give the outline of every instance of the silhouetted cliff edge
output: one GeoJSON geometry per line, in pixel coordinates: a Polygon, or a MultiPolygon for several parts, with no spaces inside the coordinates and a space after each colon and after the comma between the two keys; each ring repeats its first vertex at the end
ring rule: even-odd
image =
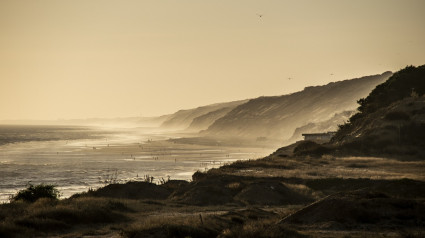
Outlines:
{"type": "Polygon", "coordinates": [[[352,116],[347,123],[341,126],[332,140],[332,145],[338,146],[339,150],[348,151],[352,153],[372,154],[402,155],[420,157],[425,155],[425,65],[417,67],[409,66],[397,72],[385,82],[379,85],[365,98],[358,100],[359,106],[358,113],[352,116]]]}

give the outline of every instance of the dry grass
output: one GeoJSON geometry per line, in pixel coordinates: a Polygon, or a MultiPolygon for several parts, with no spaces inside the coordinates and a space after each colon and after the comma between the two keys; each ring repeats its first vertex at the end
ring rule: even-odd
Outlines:
{"type": "Polygon", "coordinates": [[[251,238],[272,237],[289,237],[298,238],[309,237],[300,233],[289,228],[276,227],[275,224],[277,220],[275,219],[265,219],[267,220],[255,221],[251,221],[239,226],[237,226],[223,230],[221,234],[217,237],[222,238],[251,238]]]}
{"type": "Polygon", "coordinates": [[[122,232],[125,237],[150,237],[148,236],[157,237],[174,237],[177,235],[186,235],[192,237],[196,237],[202,235],[207,235],[208,231],[202,228],[203,224],[199,216],[191,214],[192,215],[181,215],[166,216],[158,217],[159,216],[152,217],[148,217],[138,222],[131,225],[122,232]]]}
{"type": "Polygon", "coordinates": [[[188,213],[178,212],[170,213],[166,212],[144,217],[123,230],[123,235],[126,237],[198,237],[215,237],[224,229],[228,227],[232,223],[231,219],[222,218],[223,214],[228,214],[224,211],[218,212],[217,211],[211,212],[202,211],[197,212],[195,209],[188,213]]]}
{"type": "Polygon", "coordinates": [[[324,197],[323,193],[320,191],[316,191],[303,184],[299,184],[283,183],[286,186],[292,190],[297,192],[300,194],[302,194],[307,197],[311,197],[315,199],[316,200],[322,198],[320,197],[324,197]]]}
{"type": "Polygon", "coordinates": [[[336,158],[330,155],[325,155],[320,158],[307,157],[280,157],[278,153],[260,160],[241,162],[237,163],[217,169],[210,170],[209,173],[216,174],[223,174],[243,176],[296,178],[307,179],[332,178],[342,178],[346,179],[351,178],[387,179],[387,180],[396,179],[405,179],[403,178],[425,181],[425,174],[421,171],[425,171],[425,161],[401,161],[392,159],[372,157],[348,157],[336,158]]]}
{"type": "Polygon", "coordinates": [[[229,211],[213,212],[198,212],[184,213],[160,214],[153,216],[148,216],[134,223],[130,226],[124,229],[123,236],[132,238],[139,237],[232,237],[286,237],[281,234],[294,234],[298,236],[288,236],[291,237],[303,237],[296,232],[288,229],[278,231],[269,229],[283,217],[292,212],[298,207],[288,206],[288,208],[278,207],[269,208],[270,211],[256,208],[242,209],[230,209],[229,211]],[[274,212],[279,210],[279,213],[274,212]]]}
{"type": "Polygon", "coordinates": [[[60,201],[48,199],[40,199],[33,203],[15,202],[1,205],[0,210],[0,237],[15,237],[25,236],[29,234],[43,236],[47,234],[54,234],[69,230],[78,226],[97,225],[111,223],[123,222],[129,220],[125,213],[131,211],[122,201],[100,198],[80,198],[78,199],[66,200],[60,201]]]}

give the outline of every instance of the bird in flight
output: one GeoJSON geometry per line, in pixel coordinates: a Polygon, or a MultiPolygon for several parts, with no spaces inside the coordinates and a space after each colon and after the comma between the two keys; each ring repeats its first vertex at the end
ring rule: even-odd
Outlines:
{"type": "Polygon", "coordinates": [[[288,76],[288,80],[291,80],[293,78],[289,77],[288,76]]]}
{"type": "Polygon", "coordinates": [[[263,16],[263,14],[257,14],[258,17],[262,18],[263,16]]]}

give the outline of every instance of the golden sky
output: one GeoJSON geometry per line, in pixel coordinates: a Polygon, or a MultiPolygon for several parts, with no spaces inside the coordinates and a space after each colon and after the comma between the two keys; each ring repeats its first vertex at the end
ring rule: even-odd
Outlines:
{"type": "Polygon", "coordinates": [[[271,95],[281,95],[300,90],[309,85],[319,85],[334,81],[397,70],[409,65],[425,65],[425,0],[309,0],[113,0],[0,0],[0,119],[40,119],[143,116],[159,115],[207,104],[271,95]]]}

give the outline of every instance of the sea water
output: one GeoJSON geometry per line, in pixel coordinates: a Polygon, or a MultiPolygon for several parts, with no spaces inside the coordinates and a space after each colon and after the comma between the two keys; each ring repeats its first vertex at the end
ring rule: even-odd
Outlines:
{"type": "Polygon", "coordinates": [[[62,199],[68,197],[75,193],[86,191],[90,188],[97,188],[112,182],[124,183],[128,181],[143,181],[146,176],[154,177],[154,182],[158,183],[165,180],[172,179],[190,180],[193,173],[197,171],[204,171],[233,161],[257,158],[265,155],[270,152],[256,148],[243,148],[179,144],[168,141],[168,139],[177,137],[175,133],[161,131],[150,128],[112,129],[85,127],[61,126],[8,126],[0,125],[0,202],[7,202],[13,194],[30,184],[54,184],[60,190],[62,199]]]}

